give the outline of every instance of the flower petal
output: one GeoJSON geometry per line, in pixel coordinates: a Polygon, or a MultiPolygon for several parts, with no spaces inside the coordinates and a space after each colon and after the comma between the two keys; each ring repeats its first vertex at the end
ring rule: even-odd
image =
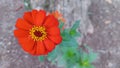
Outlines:
{"type": "Polygon", "coordinates": [[[23,18],[28,22],[31,24],[33,24],[33,22],[32,13],[30,12],[25,12],[23,18]]]}
{"type": "Polygon", "coordinates": [[[21,47],[26,51],[30,53],[31,53],[31,52],[33,49],[35,41],[32,39],[28,37],[24,38],[20,38],[18,39],[20,44],[21,44],[21,47]]]}
{"type": "Polygon", "coordinates": [[[38,10],[32,10],[32,16],[34,25],[35,25],[37,13],[38,13],[38,10]]]}
{"type": "Polygon", "coordinates": [[[46,16],[46,12],[44,10],[40,10],[37,14],[36,16],[35,25],[39,26],[42,25],[43,21],[44,21],[46,16]]]}
{"type": "Polygon", "coordinates": [[[28,37],[29,35],[29,31],[21,30],[22,29],[17,29],[13,31],[15,32],[14,33],[15,37],[19,38],[22,37],[20,38],[24,37],[28,37]]]}
{"type": "Polygon", "coordinates": [[[47,38],[44,40],[45,47],[46,47],[48,51],[52,51],[55,47],[55,45],[52,41],[47,38]]]}
{"type": "Polygon", "coordinates": [[[33,46],[32,50],[29,51],[30,54],[35,55],[36,55],[36,48],[37,46],[36,41],[33,46]]]}
{"type": "Polygon", "coordinates": [[[47,30],[48,35],[60,35],[60,29],[57,27],[53,27],[48,29],[47,30]]]}
{"type": "Polygon", "coordinates": [[[48,36],[48,38],[56,44],[60,44],[62,40],[62,38],[59,34],[58,36],[48,36]]]}
{"type": "Polygon", "coordinates": [[[52,15],[48,15],[46,18],[45,22],[42,24],[47,27],[47,28],[55,26],[58,26],[59,24],[58,20],[52,15]]]}
{"type": "Polygon", "coordinates": [[[45,52],[45,47],[42,41],[38,41],[37,43],[36,52],[37,55],[43,55],[45,52]]]}
{"type": "Polygon", "coordinates": [[[15,26],[18,28],[25,30],[30,30],[28,29],[32,28],[32,25],[31,25],[26,21],[20,18],[19,17],[15,26]]]}

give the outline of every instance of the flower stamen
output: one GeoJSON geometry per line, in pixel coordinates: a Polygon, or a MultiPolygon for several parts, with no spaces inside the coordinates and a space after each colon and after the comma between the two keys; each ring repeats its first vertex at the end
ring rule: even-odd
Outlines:
{"type": "Polygon", "coordinates": [[[35,26],[31,29],[30,29],[29,33],[31,37],[34,41],[38,41],[43,40],[48,36],[45,35],[47,35],[45,27],[41,26],[35,26]]]}

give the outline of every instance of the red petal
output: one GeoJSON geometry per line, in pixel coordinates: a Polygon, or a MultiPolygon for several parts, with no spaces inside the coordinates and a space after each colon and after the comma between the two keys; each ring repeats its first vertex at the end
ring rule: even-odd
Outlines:
{"type": "Polygon", "coordinates": [[[37,53],[37,42],[35,42],[33,48],[30,52],[30,54],[34,55],[35,56],[39,55],[37,53]]]}
{"type": "Polygon", "coordinates": [[[31,24],[33,24],[33,22],[32,13],[30,12],[25,12],[23,18],[28,22],[31,24]]]}
{"type": "Polygon", "coordinates": [[[52,27],[48,29],[47,30],[48,34],[51,35],[60,35],[60,29],[57,27],[52,27]]]}
{"type": "Polygon", "coordinates": [[[36,16],[35,25],[39,26],[42,25],[43,22],[46,16],[46,12],[44,10],[40,10],[37,14],[36,16]]]}
{"type": "Polygon", "coordinates": [[[38,41],[37,43],[36,52],[37,55],[43,55],[45,52],[45,47],[42,41],[38,41]]]}
{"type": "Polygon", "coordinates": [[[59,34],[58,36],[48,36],[48,38],[54,42],[56,44],[60,44],[62,40],[62,38],[59,34]]]}
{"type": "Polygon", "coordinates": [[[20,38],[24,37],[28,37],[29,35],[29,31],[26,31],[18,29],[13,31],[15,32],[14,33],[15,37],[19,38],[22,37],[20,38]]]}
{"type": "Polygon", "coordinates": [[[20,38],[19,39],[18,38],[19,42],[24,50],[30,53],[31,53],[31,52],[33,49],[35,41],[32,39],[28,37],[24,38],[20,38]]]}
{"type": "Polygon", "coordinates": [[[52,51],[55,47],[55,45],[52,41],[47,38],[44,40],[45,47],[46,47],[48,51],[52,51]]]}
{"type": "Polygon", "coordinates": [[[32,25],[31,25],[27,22],[24,20],[20,18],[19,17],[15,26],[18,28],[26,30],[30,30],[28,29],[32,28],[32,25]]]}
{"type": "Polygon", "coordinates": [[[46,19],[44,24],[43,25],[47,27],[47,28],[55,26],[58,26],[59,24],[58,20],[52,15],[48,15],[46,19]]]}
{"type": "Polygon", "coordinates": [[[38,11],[36,10],[32,10],[32,16],[34,25],[35,25],[36,19],[36,18],[38,11]]]}
{"type": "Polygon", "coordinates": [[[36,49],[37,45],[35,41],[32,49],[33,50],[31,50],[28,52],[32,55],[35,55],[36,57],[36,49]]]}

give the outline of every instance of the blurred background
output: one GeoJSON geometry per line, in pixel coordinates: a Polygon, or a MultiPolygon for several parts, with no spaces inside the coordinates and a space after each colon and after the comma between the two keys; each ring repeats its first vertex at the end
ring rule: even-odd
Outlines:
{"type": "Polygon", "coordinates": [[[96,68],[120,68],[120,24],[120,0],[0,0],[0,68],[61,68],[54,65],[47,61],[43,62],[39,62],[37,57],[36,56],[32,56],[26,53],[22,50],[13,34],[13,30],[16,28],[14,26],[17,19],[17,18],[22,17],[23,14],[26,10],[24,6],[24,5],[28,5],[27,2],[28,2],[31,4],[32,8],[39,9],[44,9],[51,12],[52,11],[57,10],[61,12],[66,20],[66,28],[68,28],[72,25],[75,20],[81,20],[79,31],[83,34],[82,35],[80,39],[77,40],[80,42],[82,42],[89,45],[94,51],[99,53],[99,57],[98,58],[95,62],[94,64],[96,68]]]}

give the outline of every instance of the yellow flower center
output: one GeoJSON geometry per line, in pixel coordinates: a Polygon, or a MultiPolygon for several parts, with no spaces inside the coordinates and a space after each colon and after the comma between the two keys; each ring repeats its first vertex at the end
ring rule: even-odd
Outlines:
{"type": "Polygon", "coordinates": [[[33,40],[36,41],[44,40],[47,36],[45,35],[47,35],[45,27],[41,26],[34,26],[32,29],[31,28],[29,33],[33,40]]]}

